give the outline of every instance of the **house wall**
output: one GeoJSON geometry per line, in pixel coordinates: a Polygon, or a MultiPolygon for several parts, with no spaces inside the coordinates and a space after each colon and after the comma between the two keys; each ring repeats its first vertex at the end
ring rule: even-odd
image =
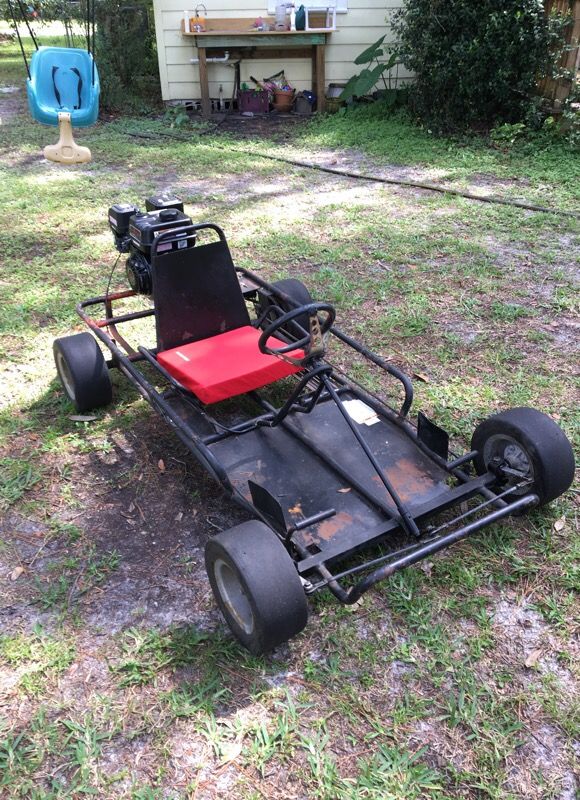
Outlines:
{"type": "MultiPolygon", "coordinates": [[[[190,64],[190,59],[197,56],[197,50],[193,45],[193,39],[182,36],[180,27],[186,5],[184,0],[153,0],[162,94],[163,100],[197,100],[201,97],[198,66],[190,64]]],[[[402,0],[348,0],[348,11],[337,15],[337,30],[330,35],[326,51],[326,82],[343,82],[360,69],[352,63],[358,54],[385,33],[390,34],[387,16],[402,4],[402,0]]],[[[311,89],[311,62],[307,59],[290,58],[285,60],[244,60],[241,65],[241,81],[249,83],[249,75],[262,79],[284,68],[288,81],[298,89],[311,89]]],[[[251,20],[268,14],[266,0],[240,0],[210,0],[207,4],[209,18],[237,18],[246,17],[251,20]]],[[[231,67],[218,64],[208,64],[210,97],[217,97],[221,83],[226,98],[232,96],[234,72],[231,67]]],[[[404,80],[411,76],[400,67],[399,77],[404,80]]]]}

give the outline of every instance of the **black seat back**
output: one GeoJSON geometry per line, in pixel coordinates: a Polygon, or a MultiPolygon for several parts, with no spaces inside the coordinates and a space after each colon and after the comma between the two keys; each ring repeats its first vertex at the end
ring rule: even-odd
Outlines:
{"type": "MultiPolygon", "coordinates": [[[[161,351],[217,335],[250,324],[250,319],[226,239],[222,230],[216,225],[206,223],[178,229],[181,234],[185,229],[190,240],[201,230],[210,229],[218,234],[219,241],[187,247],[159,253],[159,245],[169,243],[176,232],[170,231],[158,237],[152,248],[153,293],[157,336],[157,347],[161,351]]],[[[175,241],[184,242],[182,236],[175,241]]]]}

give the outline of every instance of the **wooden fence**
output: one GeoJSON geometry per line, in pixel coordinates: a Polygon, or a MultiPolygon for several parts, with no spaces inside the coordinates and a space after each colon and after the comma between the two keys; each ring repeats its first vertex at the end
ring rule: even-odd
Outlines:
{"type": "Polygon", "coordinates": [[[561,103],[568,98],[574,84],[580,80],[580,0],[545,0],[546,13],[570,13],[573,21],[566,29],[566,37],[567,49],[563,54],[559,64],[559,69],[566,72],[566,76],[561,78],[544,78],[539,84],[538,88],[541,95],[552,102],[557,110],[561,103]]]}

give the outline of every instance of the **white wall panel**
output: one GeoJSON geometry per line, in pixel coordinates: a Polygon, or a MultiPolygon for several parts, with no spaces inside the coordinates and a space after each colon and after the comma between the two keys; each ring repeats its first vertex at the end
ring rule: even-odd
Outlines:
{"type": "MultiPolygon", "coordinates": [[[[389,15],[402,4],[402,0],[340,0],[348,4],[348,12],[337,16],[337,31],[330,34],[326,51],[326,82],[343,82],[359,69],[353,62],[359,53],[382,35],[387,33],[387,41],[392,40],[392,34],[388,20],[389,15]]],[[[191,38],[182,36],[180,29],[184,8],[183,0],[154,0],[154,9],[162,95],[164,100],[187,100],[200,98],[198,66],[190,64],[190,59],[198,55],[191,38]]],[[[289,58],[281,60],[244,60],[241,66],[241,80],[248,83],[250,74],[260,79],[283,68],[290,83],[300,90],[311,88],[311,60],[289,58]]],[[[256,0],[219,0],[219,5],[209,5],[208,17],[223,18],[247,17],[249,21],[267,14],[266,3],[262,5],[256,0]]],[[[223,86],[224,96],[230,97],[233,90],[233,69],[211,62],[208,66],[210,95],[217,97],[219,85],[223,86]]],[[[399,76],[402,80],[410,74],[400,67],[399,76]]]]}

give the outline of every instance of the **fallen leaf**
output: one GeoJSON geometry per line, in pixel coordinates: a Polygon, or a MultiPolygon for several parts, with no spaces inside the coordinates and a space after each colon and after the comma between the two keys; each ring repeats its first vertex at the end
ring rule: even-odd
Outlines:
{"type": "Polygon", "coordinates": [[[359,608],[363,606],[364,602],[364,598],[360,598],[354,603],[346,606],[346,610],[352,613],[356,612],[359,608]]]}
{"type": "Polygon", "coordinates": [[[289,513],[294,514],[298,514],[302,513],[302,509],[300,503],[297,503],[295,506],[288,509],[289,513]]]}
{"type": "Polygon", "coordinates": [[[163,459],[159,459],[158,464],[159,471],[163,473],[165,472],[165,464],[163,459]]]}
{"type": "Polygon", "coordinates": [[[93,415],[77,415],[73,414],[68,417],[71,421],[78,422],[91,422],[97,420],[97,416],[93,415]]]}
{"type": "Polygon", "coordinates": [[[527,657],[524,663],[527,668],[534,667],[537,662],[541,654],[542,650],[539,648],[532,651],[527,657]]]}
{"type": "Polygon", "coordinates": [[[183,516],[183,512],[179,512],[175,515],[174,520],[178,522],[179,522],[182,520],[183,516]]]}
{"type": "Polygon", "coordinates": [[[21,566],[16,566],[13,570],[10,576],[11,581],[15,581],[23,574],[24,570],[25,569],[21,566]]]}
{"type": "Polygon", "coordinates": [[[554,522],[553,527],[556,532],[558,532],[562,531],[565,527],[566,522],[566,518],[563,516],[554,522]]]}
{"type": "Polygon", "coordinates": [[[220,762],[222,765],[230,762],[234,760],[241,754],[243,746],[242,741],[235,740],[235,742],[229,743],[223,746],[222,753],[222,757],[220,762]]]}
{"type": "Polygon", "coordinates": [[[433,562],[425,561],[424,561],[420,564],[420,568],[424,573],[427,577],[431,577],[433,566],[433,562]]]}
{"type": "Polygon", "coordinates": [[[135,510],[135,503],[133,502],[131,502],[128,508],[128,512],[131,513],[135,510]]]}
{"type": "Polygon", "coordinates": [[[351,488],[341,488],[337,490],[339,491],[337,492],[342,493],[347,493],[351,491],[351,488]]]}
{"type": "Polygon", "coordinates": [[[415,372],[414,377],[421,381],[426,383],[430,382],[430,380],[429,376],[423,373],[415,372]]]}

